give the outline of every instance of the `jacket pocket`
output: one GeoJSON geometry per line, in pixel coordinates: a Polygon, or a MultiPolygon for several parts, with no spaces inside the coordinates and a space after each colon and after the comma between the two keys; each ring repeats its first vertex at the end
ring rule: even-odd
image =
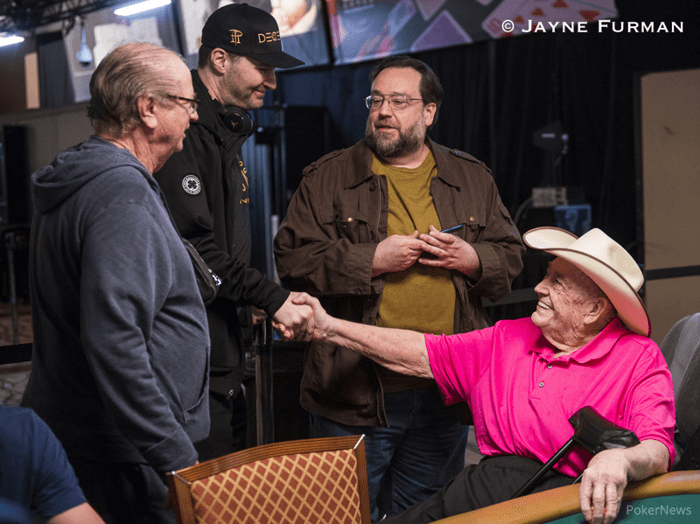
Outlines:
{"type": "Polygon", "coordinates": [[[485,227],[485,221],[479,219],[479,217],[470,217],[466,222],[465,235],[464,240],[469,243],[477,243],[481,241],[485,227]]]}
{"type": "Polygon", "coordinates": [[[348,210],[341,208],[336,211],[333,219],[336,231],[339,239],[346,239],[353,243],[367,243],[372,241],[368,217],[363,213],[356,209],[348,210]]]}
{"type": "MultiPolygon", "coordinates": [[[[210,362],[208,357],[206,360],[204,376],[201,385],[198,396],[195,401],[191,406],[183,406],[182,412],[183,414],[183,421],[185,425],[194,422],[198,422],[202,415],[204,407],[206,407],[205,411],[208,415],[208,403],[204,406],[202,405],[209,398],[210,372],[210,362]]],[[[207,348],[207,353],[209,353],[209,348],[207,348]]]]}

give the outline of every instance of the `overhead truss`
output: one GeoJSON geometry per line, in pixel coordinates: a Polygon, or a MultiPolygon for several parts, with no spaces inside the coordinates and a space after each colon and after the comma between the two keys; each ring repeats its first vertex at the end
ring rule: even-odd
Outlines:
{"type": "Polygon", "coordinates": [[[83,15],[119,4],[129,3],[129,0],[8,0],[0,2],[0,32],[24,32],[57,22],[72,20],[77,16],[83,15]]]}

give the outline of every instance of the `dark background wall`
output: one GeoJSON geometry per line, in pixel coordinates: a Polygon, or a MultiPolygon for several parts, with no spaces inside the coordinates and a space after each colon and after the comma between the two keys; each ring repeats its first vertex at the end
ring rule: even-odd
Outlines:
{"type": "MultiPolygon", "coordinates": [[[[652,33],[615,32],[612,26],[600,33],[592,23],[587,33],[536,33],[435,50],[414,55],[428,63],[441,78],[447,94],[432,136],[439,143],[468,152],[490,165],[504,202],[514,216],[518,216],[521,231],[550,219],[526,210],[532,187],[555,185],[581,187],[583,200],[592,206],[592,222],[628,248],[639,262],[643,263],[640,177],[637,142],[637,78],[647,72],[700,68],[700,7],[691,0],[616,0],[619,16],[617,26],[629,21],[653,23],[683,23],[683,33],[652,33]],[[569,137],[568,152],[554,168],[555,154],[533,145],[532,132],[552,122],[559,122],[569,137]]],[[[292,106],[287,115],[286,180],[290,192],[294,190],[301,175],[301,167],[334,149],[349,146],[362,138],[367,114],[363,99],[370,91],[368,76],[376,61],[345,65],[279,71],[279,89],[267,95],[266,108],[292,106]]],[[[28,177],[30,172],[49,162],[60,148],[53,144],[66,135],[74,142],[84,139],[89,133],[83,107],[76,111],[50,119],[56,122],[54,140],[39,137],[33,126],[29,131],[27,173],[7,173],[15,177],[28,177]]],[[[1,124],[18,125],[34,113],[3,115],[1,124]]],[[[39,45],[39,59],[52,56],[48,45],[39,45]]],[[[246,157],[253,176],[269,176],[253,167],[253,157],[246,157]]],[[[12,72],[2,63],[1,81],[12,72]]],[[[53,81],[62,93],[64,83],[53,81]]],[[[261,220],[267,211],[261,207],[261,220]]],[[[7,111],[0,102],[0,112],[7,111]]]]}
{"type": "MultiPolygon", "coordinates": [[[[636,34],[628,31],[617,33],[610,28],[600,33],[592,26],[587,33],[538,33],[431,51],[414,55],[429,64],[442,80],[447,94],[431,137],[442,144],[467,151],[487,163],[492,169],[504,202],[513,215],[530,196],[532,187],[551,185],[582,186],[585,201],[592,205],[592,226],[601,228],[633,251],[638,250],[636,131],[636,78],[645,72],[700,68],[700,21],[698,3],[689,1],[616,0],[620,21],[657,22],[683,22],[683,33],[636,34]],[[554,170],[554,155],[534,145],[531,137],[534,130],[558,120],[570,138],[568,152],[554,170]]],[[[328,144],[330,148],[347,147],[363,137],[367,111],[362,100],[370,91],[368,76],[375,62],[364,62],[352,65],[283,71],[279,75],[279,86],[271,101],[278,104],[326,107],[330,115],[328,144]]],[[[316,144],[308,144],[309,157],[319,152],[316,144]]]]}

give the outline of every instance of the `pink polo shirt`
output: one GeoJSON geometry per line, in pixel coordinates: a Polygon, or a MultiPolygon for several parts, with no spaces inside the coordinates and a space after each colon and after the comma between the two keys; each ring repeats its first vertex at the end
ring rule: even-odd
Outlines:
{"type": "MultiPolygon", "coordinates": [[[[658,346],[650,339],[626,330],[617,317],[591,342],[569,355],[554,355],[555,350],[529,318],[497,322],[493,327],[468,333],[449,336],[425,335],[430,365],[446,405],[465,400],[471,406],[479,450],[486,455],[516,454],[546,462],[574,433],[568,420],[580,407],[591,406],[608,420],[634,432],[640,440],[653,439],[666,445],[670,453],[670,466],[675,456],[673,437],[675,422],[674,395],[671,374],[658,346]]],[[[576,445],[554,468],[563,473],[575,477],[584,469],[592,455],[576,445]]]]}

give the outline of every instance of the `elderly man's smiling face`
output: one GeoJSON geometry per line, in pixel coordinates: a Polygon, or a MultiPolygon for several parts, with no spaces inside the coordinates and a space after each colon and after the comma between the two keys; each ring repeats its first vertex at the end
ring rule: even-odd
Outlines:
{"type": "Polygon", "coordinates": [[[560,350],[569,353],[585,344],[597,334],[586,321],[595,305],[596,300],[603,296],[593,281],[574,265],[563,259],[557,258],[549,264],[546,276],[535,288],[538,298],[537,308],[531,317],[534,324],[539,327],[547,340],[560,350]]]}

